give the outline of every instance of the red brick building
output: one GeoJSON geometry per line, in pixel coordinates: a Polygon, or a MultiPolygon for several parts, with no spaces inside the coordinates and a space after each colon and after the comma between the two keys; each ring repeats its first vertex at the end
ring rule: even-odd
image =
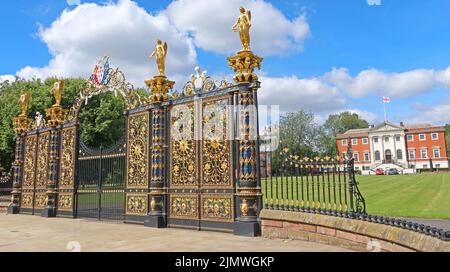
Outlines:
{"type": "Polygon", "coordinates": [[[427,124],[422,124],[406,125],[401,122],[399,126],[389,122],[383,122],[382,124],[362,129],[353,129],[341,134],[336,137],[339,154],[345,156],[349,139],[352,144],[352,150],[355,161],[355,170],[372,170],[378,168],[398,168],[399,170],[414,169],[425,169],[430,168],[439,169],[448,168],[448,156],[446,148],[445,131],[445,126],[435,126],[427,124]]]}

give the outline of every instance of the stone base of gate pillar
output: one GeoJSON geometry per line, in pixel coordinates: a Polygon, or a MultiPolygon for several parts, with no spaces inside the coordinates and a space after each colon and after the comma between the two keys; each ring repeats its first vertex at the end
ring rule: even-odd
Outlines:
{"type": "Polygon", "coordinates": [[[252,237],[260,236],[261,234],[261,223],[259,222],[247,222],[237,221],[235,222],[234,223],[234,235],[252,237]]]}
{"type": "Polygon", "coordinates": [[[41,212],[41,216],[44,217],[48,218],[52,217],[56,217],[56,208],[52,207],[48,207],[44,208],[41,212]]]}
{"type": "Polygon", "coordinates": [[[160,215],[150,215],[146,218],[148,219],[144,221],[144,225],[145,227],[158,228],[166,228],[167,226],[166,218],[164,215],[158,214],[160,215]]]}
{"type": "Polygon", "coordinates": [[[9,207],[8,205],[7,213],[10,214],[19,214],[20,210],[20,207],[16,205],[10,205],[9,207]]]}

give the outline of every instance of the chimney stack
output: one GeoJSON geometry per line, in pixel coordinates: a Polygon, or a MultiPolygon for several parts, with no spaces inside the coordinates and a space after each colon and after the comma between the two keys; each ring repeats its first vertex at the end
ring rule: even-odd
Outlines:
{"type": "Polygon", "coordinates": [[[404,123],[402,122],[400,122],[400,126],[403,127],[404,127],[404,123]]]}

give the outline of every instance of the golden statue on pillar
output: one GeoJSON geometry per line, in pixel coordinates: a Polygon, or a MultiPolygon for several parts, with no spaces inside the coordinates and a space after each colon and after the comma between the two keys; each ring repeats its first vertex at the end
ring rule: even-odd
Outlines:
{"type": "Polygon", "coordinates": [[[157,39],[156,44],[156,46],[152,53],[150,57],[156,57],[156,61],[160,77],[165,75],[165,59],[167,54],[168,48],[167,44],[165,41],[163,45],[162,41],[159,39],[157,39]]]}
{"type": "Polygon", "coordinates": [[[19,135],[26,131],[28,129],[30,122],[31,124],[31,119],[27,117],[27,112],[29,104],[30,98],[30,97],[29,93],[24,90],[20,94],[18,102],[19,106],[20,104],[21,111],[20,115],[16,117],[13,119],[13,123],[15,127],[15,131],[17,135],[19,135]]]}
{"type": "Polygon", "coordinates": [[[66,118],[68,111],[68,110],[62,108],[61,105],[61,99],[64,87],[64,82],[63,80],[59,80],[54,83],[54,85],[52,90],[55,100],[55,104],[50,108],[46,109],[46,113],[48,120],[48,125],[52,127],[54,127],[64,122],[66,118]]]}
{"type": "Polygon", "coordinates": [[[254,69],[256,68],[260,69],[261,65],[263,59],[253,53],[250,49],[250,35],[249,31],[251,26],[251,12],[245,10],[242,6],[240,9],[240,14],[236,23],[232,26],[232,31],[239,32],[240,37],[243,48],[237,52],[237,55],[233,56],[227,58],[229,66],[235,71],[234,81],[238,84],[245,84],[257,81],[258,79],[257,75],[254,73],[254,69]]]}
{"type": "Polygon", "coordinates": [[[26,116],[29,104],[30,96],[26,91],[22,91],[18,101],[18,104],[20,104],[21,109],[21,113],[20,116],[26,116]]]}
{"type": "Polygon", "coordinates": [[[158,69],[159,73],[151,79],[145,81],[146,85],[151,89],[151,95],[146,102],[151,103],[159,103],[164,101],[168,99],[168,95],[167,94],[169,90],[173,88],[175,82],[168,80],[165,75],[165,58],[167,54],[168,47],[166,42],[163,43],[160,39],[157,39],[155,48],[152,53],[150,57],[155,56],[158,69]]]}
{"type": "Polygon", "coordinates": [[[241,13],[238,18],[236,23],[232,26],[232,31],[237,32],[239,32],[240,37],[243,48],[242,50],[246,51],[250,51],[250,37],[251,17],[251,11],[246,11],[244,7],[240,6],[240,13],[241,13]]]}
{"type": "Polygon", "coordinates": [[[62,93],[64,86],[64,82],[63,80],[59,80],[54,83],[53,92],[55,98],[55,102],[54,106],[59,106],[61,105],[61,101],[62,93]]]}

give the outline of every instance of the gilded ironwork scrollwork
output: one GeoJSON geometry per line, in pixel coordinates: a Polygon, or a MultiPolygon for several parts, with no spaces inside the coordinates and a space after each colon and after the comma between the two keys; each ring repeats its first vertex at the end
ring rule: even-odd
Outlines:
{"type": "Polygon", "coordinates": [[[50,135],[48,132],[40,135],[38,141],[38,149],[37,166],[36,188],[45,188],[47,183],[48,175],[49,152],[50,139],[50,135]]]}
{"type": "Polygon", "coordinates": [[[44,194],[36,194],[35,197],[35,207],[39,209],[44,208],[47,204],[47,196],[44,192],[44,194]]]}
{"type": "Polygon", "coordinates": [[[33,206],[33,193],[23,193],[21,199],[21,207],[24,208],[32,208],[33,206]]]}
{"type": "Polygon", "coordinates": [[[36,151],[37,135],[34,135],[26,137],[25,142],[25,148],[23,176],[23,187],[34,187],[35,177],[36,151]]]}
{"type": "Polygon", "coordinates": [[[208,187],[215,186],[231,186],[231,153],[228,131],[230,131],[228,113],[228,99],[222,99],[203,103],[203,130],[202,153],[202,186],[208,187]]]}
{"type": "Polygon", "coordinates": [[[202,195],[202,218],[206,220],[215,221],[225,221],[229,222],[233,221],[233,201],[232,197],[226,197],[218,195],[202,195]]]}
{"type": "Polygon", "coordinates": [[[73,208],[73,195],[71,194],[59,194],[58,199],[58,209],[61,210],[72,210],[73,208]]]}
{"type": "Polygon", "coordinates": [[[61,167],[60,174],[60,187],[68,187],[72,188],[74,183],[74,176],[75,160],[74,155],[76,140],[76,128],[71,128],[67,129],[64,129],[61,134],[61,152],[60,169],[61,167]]]}
{"type": "Polygon", "coordinates": [[[199,218],[198,217],[198,199],[197,195],[171,195],[170,208],[170,216],[174,218],[195,219],[199,218]]]}
{"type": "Polygon", "coordinates": [[[197,186],[198,182],[198,177],[196,151],[196,143],[194,139],[194,108],[191,104],[190,106],[180,105],[172,108],[170,124],[171,128],[171,141],[170,145],[171,151],[171,158],[170,185],[173,187],[181,187],[179,186],[188,187],[197,186]],[[188,128],[185,127],[187,124],[188,128]]]}
{"type": "Polygon", "coordinates": [[[149,128],[148,130],[149,122],[148,112],[143,114],[129,116],[128,148],[128,155],[127,153],[128,161],[127,188],[137,187],[137,188],[141,187],[145,188],[148,187],[148,154],[149,128]]]}
{"type": "Polygon", "coordinates": [[[147,214],[148,210],[147,199],[147,195],[143,195],[127,194],[126,201],[126,214],[129,215],[141,215],[143,216],[147,214]]]}
{"type": "Polygon", "coordinates": [[[143,104],[139,95],[131,84],[127,82],[125,76],[122,71],[117,68],[115,69],[109,68],[107,75],[107,77],[102,84],[98,84],[93,77],[88,81],[88,85],[85,89],[81,91],[79,97],[75,99],[73,105],[70,109],[68,113],[67,119],[69,122],[77,119],[79,111],[83,104],[83,103],[87,103],[90,98],[96,95],[103,93],[110,92],[114,92],[117,97],[118,92],[125,100],[128,109],[133,109],[138,107],[143,104]]]}

